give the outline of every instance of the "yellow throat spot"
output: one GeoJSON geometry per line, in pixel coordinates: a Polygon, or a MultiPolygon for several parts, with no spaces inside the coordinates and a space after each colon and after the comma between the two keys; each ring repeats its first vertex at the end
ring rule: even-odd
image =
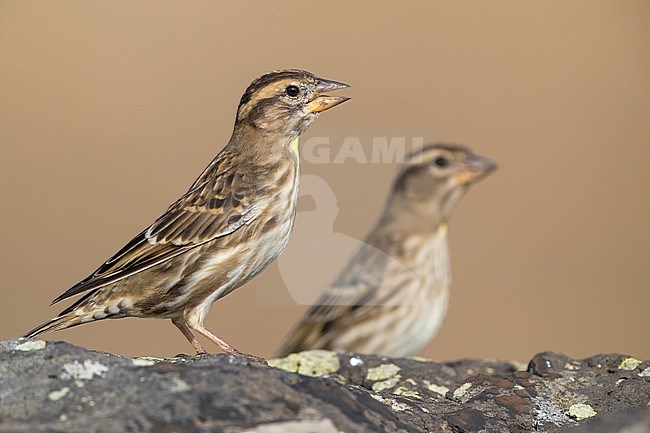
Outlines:
{"type": "Polygon", "coordinates": [[[447,223],[443,223],[441,224],[440,224],[437,230],[437,234],[441,236],[445,236],[447,233],[448,227],[447,223]]]}
{"type": "Polygon", "coordinates": [[[290,149],[298,156],[299,156],[299,138],[294,138],[289,144],[290,149]]]}

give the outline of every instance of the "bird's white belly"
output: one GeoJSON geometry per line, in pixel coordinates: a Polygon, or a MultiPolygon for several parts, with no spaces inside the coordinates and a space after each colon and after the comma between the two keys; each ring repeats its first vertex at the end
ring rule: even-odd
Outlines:
{"type": "Polygon", "coordinates": [[[270,211],[270,214],[278,215],[281,220],[275,228],[258,234],[255,239],[230,249],[217,252],[211,258],[192,278],[198,285],[200,280],[206,279],[223,268],[225,262],[231,261],[236,258],[237,264],[228,266],[228,283],[219,286],[190,314],[202,323],[212,304],[217,300],[249,281],[261,272],[274,260],[280,255],[287,245],[294,224],[299,180],[297,175],[292,193],[287,201],[275,203],[275,206],[284,208],[270,211]]]}

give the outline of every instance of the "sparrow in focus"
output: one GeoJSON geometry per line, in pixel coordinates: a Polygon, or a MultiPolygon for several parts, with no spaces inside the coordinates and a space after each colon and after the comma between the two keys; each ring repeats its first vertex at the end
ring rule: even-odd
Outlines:
{"type": "Polygon", "coordinates": [[[370,354],[381,354],[389,356],[408,356],[418,353],[439,331],[447,310],[451,280],[447,232],[447,223],[453,208],[470,186],[494,170],[497,166],[489,160],[473,153],[465,147],[445,144],[427,145],[410,155],[396,177],[392,190],[379,221],[366,238],[349,263],[288,335],[278,354],[280,358],[291,353],[314,349],[341,350],[370,354]]]}
{"type": "Polygon", "coordinates": [[[156,220],[89,276],[55,299],[53,304],[79,294],[84,295],[54,318],[26,334],[30,338],[49,332],[108,318],[133,317],[171,319],[199,354],[207,352],[192,333],[195,331],[215,343],[226,353],[249,356],[259,361],[263,359],[244,354],[204,328],[204,320],[212,304],[247,282],[266,268],[286,247],[294,222],[299,184],[298,139],[321,113],[346,101],[347,97],[325,95],[329,91],[350,87],[345,84],[320,78],[304,70],[280,70],[268,73],[254,80],[246,90],[240,101],[231,138],[184,195],[175,202],[156,220]]]}

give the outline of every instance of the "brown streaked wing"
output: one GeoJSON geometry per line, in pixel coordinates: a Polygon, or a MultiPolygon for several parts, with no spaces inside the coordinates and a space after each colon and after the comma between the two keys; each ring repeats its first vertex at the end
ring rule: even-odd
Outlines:
{"type": "Polygon", "coordinates": [[[346,314],[351,310],[358,309],[365,304],[378,302],[378,297],[383,295],[378,293],[389,258],[384,252],[366,242],[357,252],[347,266],[329,287],[325,291],[314,305],[308,311],[305,317],[306,321],[327,321],[346,314]]]}
{"type": "Polygon", "coordinates": [[[277,354],[280,358],[291,353],[322,347],[332,349],[328,345],[340,332],[354,326],[359,320],[364,321],[381,313],[377,306],[387,305],[387,302],[400,288],[381,295],[379,287],[360,284],[355,287],[329,287],[316,304],[311,307],[302,319],[289,334],[277,354]]]}
{"type": "Polygon", "coordinates": [[[251,221],[258,215],[252,177],[241,171],[225,170],[216,176],[206,180],[193,188],[177,201],[148,228],[134,238],[116,254],[108,260],[91,275],[55,299],[54,303],[83,292],[102,287],[152,267],[212,240],[229,234],[251,221]]]}
{"type": "Polygon", "coordinates": [[[340,322],[342,318],[347,317],[365,304],[362,300],[376,291],[362,283],[352,286],[343,287],[335,286],[329,286],[315,304],[310,307],[305,315],[289,333],[276,356],[284,357],[289,354],[318,347],[317,342],[324,336],[333,330],[332,325],[340,322]]]}
{"type": "Polygon", "coordinates": [[[308,310],[302,319],[289,334],[278,353],[279,356],[285,356],[290,353],[315,347],[318,341],[327,336],[335,334],[342,328],[349,326],[359,317],[363,317],[371,312],[375,306],[385,304],[398,289],[398,287],[385,287],[385,273],[387,267],[393,259],[383,251],[377,248],[366,237],[366,242],[356,253],[348,265],[312,306],[308,310]]]}

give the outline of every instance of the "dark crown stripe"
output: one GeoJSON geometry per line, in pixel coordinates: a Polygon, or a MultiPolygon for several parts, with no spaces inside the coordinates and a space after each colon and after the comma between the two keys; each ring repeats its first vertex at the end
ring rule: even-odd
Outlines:
{"type": "Polygon", "coordinates": [[[297,79],[306,77],[310,75],[308,72],[299,70],[289,69],[285,70],[280,70],[271,72],[261,76],[254,80],[247,88],[240,101],[240,107],[250,101],[255,93],[260,89],[269,85],[275,82],[291,78],[297,78],[297,79]]]}

